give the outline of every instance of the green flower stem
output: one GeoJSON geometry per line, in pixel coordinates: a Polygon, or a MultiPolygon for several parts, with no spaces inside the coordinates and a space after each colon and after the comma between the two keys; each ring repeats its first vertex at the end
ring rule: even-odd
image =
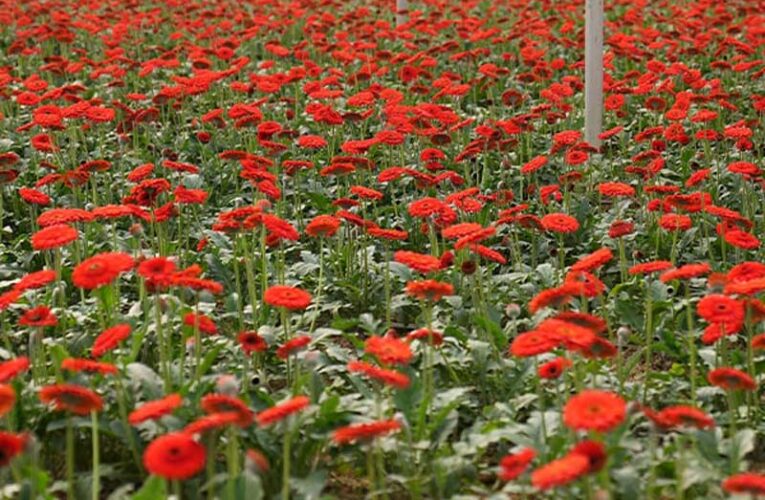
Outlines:
{"type": "Polygon", "coordinates": [[[129,447],[134,461],[139,471],[143,472],[143,467],[133,431],[132,427],[129,425],[126,400],[127,399],[126,392],[121,376],[118,375],[115,379],[115,383],[117,387],[117,401],[119,414],[126,432],[129,447]]]}
{"type": "Polygon", "coordinates": [[[155,296],[155,302],[154,306],[155,314],[155,326],[160,359],[160,371],[161,371],[164,384],[164,388],[166,392],[171,392],[171,385],[169,365],[169,359],[167,349],[167,342],[165,338],[162,323],[161,299],[158,293],[155,296]]]}
{"type": "Polygon", "coordinates": [[[256,283],[252,257],[246,235],[240,237],[243,246],[244,254],[245,270],[247,282],[248,295],[250,300],[252,319],[254,325],[258,324],[256,315],[259,311],[256,290],[256,283]]]}
{"type": "Polygon", "coordinates": [[[283,467],[282,468],[282,487],[281,496],[282,500],[288,500],[290,497],[290,464],[291,442],[291,427],[290,429],[289,418],[285,423],[285,431],[283,439],[282,460],[283,467]]]}
{"type": "Polygon", "coordinates": [[[309,328],[309,333],[313,332],[315,327],[316,321],[321,312],[320,307],[324,282],[324,238],[320,236],[319,241],[319,267],[320,265],[316,297],[314,302],[315,308],[315,313],[309,328]]]}
{"type": "MultiPolygon", "coordinates": [[[[197,300],[195,307],[195,318],[193,330],[195,362],[194,369],[194,382],[198,383],[202,375],[202,358],[201,337],[199,315],[199,300],[197,300]]],[[[180,349],[185,350],[185,345],[182,345],[180,349]]],[[[183,370],[183,365],[180,369],[183,370]]]]}
{"type": "Polygon", "coordinates": [[[67,489],[67,496],[68,500],[76,500],[74,473],[75,456],[74,441],[74,430],[72,421],[72,417],[68,415],[66,425],[66,467],[67,489]]]}
{"type": "Polygon", "coordinates": [[[95,411],[91,411],[92,441],[92,477],[91,496],[92,500],[99,500],[100,496],[100,457],[99,434],[99,428],[98,413],[95,411]]]}
{"type": "Polygon", "coordinates": [[[392,324],[391,297],[391,287],[390,264],[391,258],[389,245],[385,244],[385,262],[384,285],[386,305],[386,331],[390,329],[392,324]]]}
{"type": "Polygon", "coordinates": [[[694,328],[693,313],[691,305],[690,292],[690,282],[686,282],[685,287],[686,315],[688,333],[687,334],[687,340],[690,359],[690,399],[692,404],[696,406],[696,389],[697,357],[694,334],[694,328]]]}
{"type": "Polygon", "coordinates": [[[646,403],[651,386],[652,376],[651,363],[652,365],[653,329],[653,312],[652,295],[650,286],[650,282],[647,278],[645,281],[645,291],[646,295],[645,300],[645,351],[646,355],[645,378],[643,394],[643,402],[646,403]]]}
{"type": "Polygon", "coordinates": [[[229,439],[228,439],[226,456],[228,472],[227,485],[227,498],[232,499],[236,499],[236,480],[239,475],[239,465],[238,442],[237,435],[238,429],[234,426],[229,426],[229,439]]]}

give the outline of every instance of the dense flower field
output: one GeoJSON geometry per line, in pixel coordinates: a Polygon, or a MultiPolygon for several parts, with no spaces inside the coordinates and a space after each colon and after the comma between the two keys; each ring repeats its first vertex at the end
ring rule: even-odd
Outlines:
{"type": "Polygon", "coordinates": [[[760,385],[765,364],[765,248],[759,239],[765,232],[765,1],[607,1],[604,128],[599,145],[583,142],[583,4],[582,0],[420,1],[412,3],[408,24],[395,27],[392,1],[2,0],[0,89],[0,498],[320,498],[717,498],[765,493],[765,412],[760,385]]]}

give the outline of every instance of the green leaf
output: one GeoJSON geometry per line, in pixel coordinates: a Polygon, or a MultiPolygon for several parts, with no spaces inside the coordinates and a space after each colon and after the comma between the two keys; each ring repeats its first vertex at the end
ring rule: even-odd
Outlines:
{"type": "Polygon", "coordinates": [[[138,492],[130,498],[133,500],[162,500],[167,498],[166,488],[166,484],[165,480],[157,476],[151,475],[146,481],[138,492]]]}
{"type": "Polygon", "coordinates": [[[159,375],[153,370],[145,364],[135,362],[127,365],[127,374],[133,383],[141,386],[147,393],[147,395],[154,399],[161,397],[164,393],[163,388],[163,383],[159,375]]]}
{"type": "Polygon", "coordinates": [[[238,493],[236,497],[249,500],[261,500],[264,495],[262,484],[259,476],[252,474],[246,471],[240,475],[237,481],[236,488],[238,493]]]}
{"type": "Polygon", "coordinates": [[[206,352],[206,353],[200,365],[200,375],[205,375],[209,370],[217,358],[219,353],[223,349],[223,345],[218,345],[206,352]]]}
{"type": "Polygon", "coordinates": [[[316,471],[305,478],[291,478],[290,483],[293,489],[300,493],[300,497],[304,498],[307,500],[314,499],[318,499],[325,486],[327,478],[327,475],[325,471],[316,471]]]}
{"type": "Polygon", "coordinates": [[[741,460],[754,449],[755,445],[756,434],[754,430],[750,429],[742,429],[741,431],[737,432],[733,438],[731,443],[733,450],[737,455],[738,460],[741,460]]]}

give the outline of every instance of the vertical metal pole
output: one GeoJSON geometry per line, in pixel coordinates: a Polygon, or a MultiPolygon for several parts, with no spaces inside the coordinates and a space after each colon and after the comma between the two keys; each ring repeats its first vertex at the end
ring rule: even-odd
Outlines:
{"type": "Polygon", "coordinates": [[[400,26],[404,24],[408,21],[408,0],[396,0],[396,27],[400,26]]]}
{"type": "Polygon", "coordinates": [[[593,147],[600,147],[601,142],[598,136],[602,132],[603,109],[603,21],[604,17],[603,0],[585,0],[585,141],[593,147]]]}

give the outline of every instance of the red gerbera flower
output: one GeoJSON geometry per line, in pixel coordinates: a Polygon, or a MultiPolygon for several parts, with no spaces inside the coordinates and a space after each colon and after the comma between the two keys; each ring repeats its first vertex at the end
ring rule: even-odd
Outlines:
{"type": "Polygon", "coordinates": [[[752,234],[739,230],[734,229],[724,231],[723,236],[724,240],[730,245],[740,249],[751,250],[759,248],[760,242],[758,238],[752,234]]]}
{"type": "Polygon", "coordinates": [[[585,390],[569,399],[564,408],[563,420],[566,426],[575,430],[594,430],[600,432],[606,432],[621,424],[626,416],[626,402],[618,395],[610,392],[595,390],[585,390]]]}
{"type": "Polygon", "coordinates": [[[103,331],[95,340],[91,350],[92,355],[97,358],[102,356],[115,348],[130,335],[131,329],[130,324],[118,324],[103,331]]]}
{"type": "Polygon", "coordinates": [[[110,363],[99,362],[87,359],[71,358],[67,358],[62,361],[61,365],[61,369],[76,372],[87,372],[105,374],[115,374],[119,371],[116,366],[110,363]]]}
{"type": "Polygon", "coordinates": [[[578,221],[574,217],[561,213],[553,213],[545,215],[541,219],[542,227],[547,231],[559,233],[571,233],[577,231],[580,226],[578,221]]]}
{"type": "Polygon", "coordinates": [[[413,270],[423,273],[429,273],[440,269],[441,265],[440,259],[430,255],[422,254],[415,252],[401,250],[394,253],[394,260],[407,266],[413,270]]]}
{"type": "Polygon", "coordinates": [[[145,279],[147,284],[151,290],[162,289],[168,287],[177,268],[174,262],[165,257],[155,257],[142,261],[137,268],[137,273],[145,279]]]}
{"type": "Polygon", "coordinates": [[[635,195],[635,189],[631,186],[627,184],[619,182],[606,182],[598,185],[598,190],[601,195],[608,197],[630,197],[635,195]]]}
{"type": "Polygon", "coordinates": [[[603,444],[596,441],[586,440],[579,443],[571,450],[570,454],[579,454],[587,457],[589,464],[588,473],[595,473],[602,469],[607,460],[607,456],[605,448],[603,444]]]}
{"type": "Polygon", "coordinates": [[[243,351],[248,355],[254,352],[264,352],[268,347],[266,342],[256,331],[247,331],[239,333],[237,339],[243,351]]]}
{"type": "Polygon", "coordinates": [[[731,298],[724,295],[714,294],[702,298],[698,303],[696,309],[700,317],[711,323],[718,323],[735,324],[744,322],[745,310],[743,302],[731,298]]]}
{"type": "Polygon", "coordinates": [[[0,417],[1,417],[8,413],[13,407],[16,401],[16,394],[14,390],[10,385],[4,384],[0,384],[0,417]]]}
{"type": "Polygon", "coordinates": [[[685,426],[702,429],[714,427],[715,423],[711,417],[699,409],[691,406],[681,405],[677,405],[664,408],[659,413],[645,407],[643,410],[647,417],[653,421],[657,426],[666,429],[685,426]]]}
{"type": "Polygon", "coordinates": [[[134,262],[131,256],[127,254],[118,252],[111,252],[96,255],[81,262],[74,270],[72,274],[72,281],[75,286],[90,290],[101,287],[110,283],[122,273],[127,271],[133,268],[134,262]]]}
{"type": "Polygon", "coordinates": [[[207,413],[224,413],[233,412],[239,415],[237,424],[241,427],[247,427],[252,423],[254,416],[254,412],[242,401],[235,397],[223,394],[209,394],[202,397],[200,405],[203,410],[207,413]]]}
{"type": "Polygon", "coordinates": [[[305,229],[306,234],[313,237],[331,237],[336,233],[340,226],[340,220],[333,216],[329,215],[318,215],[308,223],[305,229]]]}
{"type": "Polygon", "coordinates": [[[741,390],[752,391],[757,388],[757,384],[751,376],[737,369],[728,367],[720,367],[709,372],[707,378],[711,384],[722,388],[726,390],[741,390]]]}
{"type": "Polygon", "coordinates": [[[409,362],[413,355],[409,344],[405,342],[390,336],[383,337],[377,336],[369,337],[365,342],[365,352],[374,356],[383,364],[405,364],[409,362]]]}
{"type": "Polygon", "coordinates": [[[240,416],[237,412],[222,412],[220,413],[212,413],[198,418],[183,428],[182,432],[189,435],[202,434],[213,430],[239,424],[240,416]]]}
{"type": "Polygon", "coordinates": [[[752,495],[754,497],[761,495],[765,495],[765,475],[753,473],[749,472],[750,473],[741,473],[733,475],[724,480],[722,484],[722,489],[729,493],[739,493],[752,495]]]}
{"type": "Polygon", "coordinates": [[[388,385],[401,389],[408,387],[410,383],[409,377],[402,373],[392,370],[378,367],[362,361],[353,361],[348,363],[347,367],[350,373],[362,373],[369,377],[382,383],[388,385]]]}
{"type": "Polygon", "coordinates": [[[558,358],[540,365],[538,369],[538,374],[540,378],[549,379],[556,379],[560,377],[566,368],[572,365],[572,363],[569,359],[562,357],[558,357],[558,358]]]}
{"type": "Polygon", "coordinates": [[[571,266],[571,271],[588,271],[590,272],[599,267],[600,267],[610,261],[614,257],[610,249],[604,247],[594,252],[579,259],[575,264],[571,266]]]}
{"type": "Polygon", "coordinates": [[[422,281],[411,281],[406,284],[406,294],[421,300],[438,301],[445,296],[454,295],[454,289],[451,284],[432,280],[424,280],[422,281]]]}
{"type": "Polygon", "coordinates": [[[154,475],[173,480],[182,480],[190,478],[200,472],[206,464],[206,453],[205,448],[194,440],[188,433],[170,433],[159,437],[150,443],[144,452],[143,461],[147,471],[154,475]]]}
{"type": "Polygon", "coordinates": [[[46,194],[42,192],[35,189],[27,188],[20,188],[19,193],[20,197],[25,201],[29,203],[42,206],[48,206],[51,202],[50,197],[46,194]]]}
{"type": "Polygon", "coordinates": [[[56,248],[64,246],[72,242],[78,238],[78,233],[76,229],[64,224],[58,224],[43,228],[35,233],[31,238],[32,247],[36,250],[44,250],[56,248]]]}
{"type": "Polygon", "coordinates": [[[530,448],[526,448],[517,453],[505,456],[500,460],[499,467],[500,469],[498,475],[499,479],[503,481],[509,481],[513,480],[522,474],[527,469],[531,462],[536,457],[536,452],[530,448]]]}
{"type": "Polygon", "coordinates": [[[266,456],[258,450],[252,449],[248,449],[245,455],[247,468],[255,474],[260,474],[268,472],[270,465],[266,456]]]}
{"type": "Polygon", "coordinates": [[[367,423],[352,424],[335,430],[333,434],[333,440],[338,444],[345,444],[363,440],[370,440],[380,436],[392,433],[401,429],[401,425],[395,420],[385,420],[367,423]]]}
{"type": "Polygon", "coordinates": [[[26,372],[29,368],[30,364],[28,357],[20,357],[0,363],[0,383],[6,383],[12,380],[22,373],[26,372]]]}
{"type": "Polygon", "coordinates": [[[23,452],[26,446],[28,439],[26,435],[22,434],[16,434],[9,432],[0,431],[0,467],[6,467],[15,457],[23,452]]]}
{"type": "Polygon", "coordinates": [[[58,323],[57,318],[47,306],[38,306],[26,311],[19,320],[19,324],[23,326],[39,327],[54,326],[58,323]]]}
{"type": "Polygon", "coordinates": [[[420,218],[425,218],[439,215],[447,209],[446,204],[440,200],[430,197],[426,197],[409,203],[408,208],[408,212],[410,216],[420,218]]]}
{"type": "Polygon", "coordinates": [[[299,288],[281,285],[275,285],[266,290],[263,298],[266,303],[275,307],[282,307],[291,310],[301,310],[305,309],[310,305],[312,298],[311,294],[299,288]]]}
{"type": "Polygon", "coordinates": [[[590,466],[588,457],[582,454],[568,454],[561,458],[553,461],[535,470],[532,474],[531,481],[534,486],[542,490],[567,484],[586,474],[590,466]]]}
{"type": "Polygon", "coordinates": [[[39,390],[39,397],[42,402],[47,404],[52,403],[57,410],[68,411],[80,415],[87,415],[92,411],[100,411],[103,407],[103,400],[98,394],[87,388],[77,385],[65,383],[45,386],[39,390]]]}
{"type": "Polygon", "coordinates": [[[659,225],[664,229],[670,231],[686,231],[692,227],[692,221],[690,217],[686,215],[674,214],[663,214],[659,221],[659,225]]]}
{"type": "Polygon", "coordinates": [[[35,272],[26,275],[18,282],[14,286],[14,290],[23,291],[34,289],[42,288],[56,279],[56,273],[52,270],[43,270],[35,272]]]}
{"type": "Polygon", "coordinates": [[[678,280],[684,280],[698,277],[707,274],[712,270],[708,263],[700,263],[698,264],[688,264],[665,272],[660,275],[660,280],[664,283],[677,279],[678,280]]]}
{"type": "Polygon", "coordinates": [[[132,411],[128,417],[128,421],[132,426],[150,420],[156,420],[171,413],[182,404],[182,398],[178,393],[173,393],[161,399],[151,401],[144,403],[132,411]]]}
{"type": "Polygon", "coordinates": [[[509,349],[510,354],[520,357],[528,357],[548,352],[556,348],[560,342],[558,337],[547,331],[532,330],[527,332],[522,333],[515,338],[512,342],[509,349]]]}
{"type": "Polygon", "coordinates": [[[298,396],[274,406],[257,414],[256,419],[259,426],[267,426],[282,420],[285,418],[302,410],[309,406],[310,402],[309,398],[305,396],[298,396]]]}
{"type": "Polygon", "coordinates": [[[311,337],[307,335],[302,335],[289,340],[277,349],[276,354],[280,359],[287,359],[291,355],[302,349],[308,345],[311,341],[311,337]]]}
{"type": "Polygon", "coordinates": [[[198,328],[199,331],[209,335],[215,335],[217,332],[217,326],[212,319],[205,315],[189,312],[184,316],[183,321],[184,324],[193,328],[198,328]]]}
{"type": "Polygon", "coordinates": [[[582,295],[585,291],[582,283],[574,281],[568,281],[558,287],[541,291],[529,301],[528,307],[529,311],[533,314],[545,307],[559,307],[567,303],[575,296],[582,295]]]}
{"type": "Polygon", "coordinates": [[[628,273],[633,275],[644,274],[664,271],[673,267],[671,261],[664,261],[660,260],[658,261],[653,261],[634,265],[628,269],[628,273]]]}

